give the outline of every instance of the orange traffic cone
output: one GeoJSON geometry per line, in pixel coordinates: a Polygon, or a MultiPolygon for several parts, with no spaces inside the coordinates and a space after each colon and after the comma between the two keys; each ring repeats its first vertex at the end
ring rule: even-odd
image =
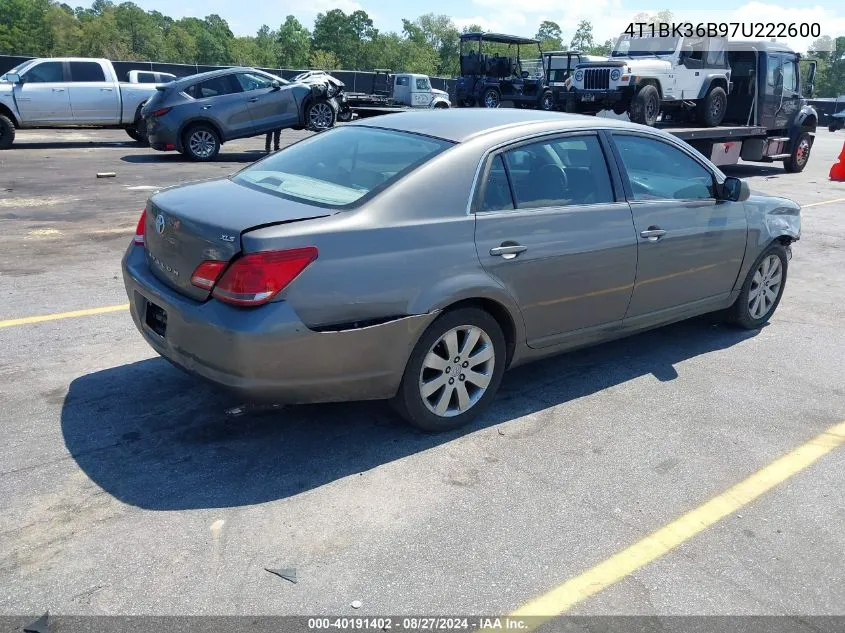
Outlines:
{"type": "Polygon", "coordinates": [[[838,158],[838,162],[832,166],[829,175],[829,179],[836,181],[845,181],[845,144],[843,144],[843,148],[838,158]]]}

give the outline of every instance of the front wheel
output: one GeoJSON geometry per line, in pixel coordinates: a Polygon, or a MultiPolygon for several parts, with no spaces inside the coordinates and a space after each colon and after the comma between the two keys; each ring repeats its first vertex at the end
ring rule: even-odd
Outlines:
{"type": "Polygon", "coordinates": [[[555,106],[554,97],[552,91],[547,91],[543,93],[541,98],[540,105],[541,109],[546,111],[550,111],[554,110],[555,106]]]}
{"type": "Polygon", "coordinates": [[[16,131],[14,123],[10,118],[4,115],[0,115],[0,149],[9,149],[13,144],[16,131]]]}
{"type": "Polygon", "coordinates": [[[506,346],[501,327],[489,313],[477,308],[462,308],[442,315],[429,326],[417,343],[408,361],[399,390],[391,403],[398,413],[412,425],[426,431],[446,431],[466,425],[479,415],[490,403],[499,387],[506,364],[506,346]]]}
{"type": "Polygon", "coordinates": [[[494,88],[488,88],[484,93],[482,100],[483,103],[486,108],[499,108],[500,104],[500,94],[498,90],[494,88]]]}
{"type": "Polygon", "coordinates": [[[184,140],[184,150],[186,155],[190,158],[194,160],[203,162],[212,160],[219,152],[221,144],[217,132],[209,126],[201,124],[191,128],[186,132],[184,140]]]}
{"type": "Polygon", "coordinates": [[[649,84],[642,87],[633,98],[630,111],[630,118],[632,122],[654,127],[660,111],[660,96],[656,87],[649,84]]]}
{"type": "Polygon", "coordinates": [[[336,119],[336,113],[333,107],[327,101],[317,101],[309,105],[306,113],[306,117],[308,122],[308,129],[317,132],[323,131],[331,128],[335,125],[336,119]]]}
{"type": "Polygon", "coordinates": [[[788,260],[785,247],[779,243],[773,243],[760,255],[748,273],[737,300],[729,310],[728,319],[744,329],[756,329],[762,327],[773,315],[781,299],[785,286],[787,276],[788,260]]]}
{"type": "Polygon", "coordinates": [[[784,160],[784,167],[787,172],[796,173],[803,171],[809,159],[811,148],[811,139],[809,133],[804,132],[799,136],[788,158],[784,160]]]}

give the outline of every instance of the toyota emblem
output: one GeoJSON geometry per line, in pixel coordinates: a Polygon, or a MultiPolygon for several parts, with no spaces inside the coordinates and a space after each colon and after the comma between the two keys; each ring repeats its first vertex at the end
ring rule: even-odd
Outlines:
{"type": "Polygon", "coordinates": [[[163,234],[165,227],[165,219],[163,214],[159,214],[156,219],[155,224],[156,231],[160,234],[163,234]]]}

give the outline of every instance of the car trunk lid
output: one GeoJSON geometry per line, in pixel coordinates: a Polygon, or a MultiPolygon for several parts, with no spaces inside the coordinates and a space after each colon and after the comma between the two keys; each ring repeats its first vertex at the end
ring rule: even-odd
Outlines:
{"type": "Polygon", "coordinates": [[[211,291],[191,284],[191,275],[203,261],[212,260],[228,262],[241,252],[241,233],[259,227],[324,217],[337,211],[295,202],[255,190],[224,179],[177,187],[163,191],[151,197],[148,202],[145,229],[145,250],[148,267],[164,283],[180,293],[200,301],[207,299],[211,291]]]}

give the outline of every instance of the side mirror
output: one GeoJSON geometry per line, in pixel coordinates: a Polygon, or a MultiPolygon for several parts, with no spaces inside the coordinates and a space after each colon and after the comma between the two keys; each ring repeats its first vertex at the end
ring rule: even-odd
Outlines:
{"type": "Polygon", "coordinates": [[[5,76],[6,80],[12,83],[18,84],[19,83],[23,83],[21,76],[17,73],[7,73],[5,76]]]}
{"type": "Polygon", "coordinates": [[[274,91],[282,89],[281,88],[281,83],[275,80],[272,83],[272,88],[274,91]]]}
{"type": "Polygon", "coordinates": [[[747,200],[750,196],[750,188],[747,182],[735,177],[727,177],[722,186],[723,199],[731,201],[739,202],[747,200]]]}
{"type": "Polygon", "coordinates": [[[530,75],[528,71],[522,71],[521,76],[523,79],[527,79],[530,75]]]}

